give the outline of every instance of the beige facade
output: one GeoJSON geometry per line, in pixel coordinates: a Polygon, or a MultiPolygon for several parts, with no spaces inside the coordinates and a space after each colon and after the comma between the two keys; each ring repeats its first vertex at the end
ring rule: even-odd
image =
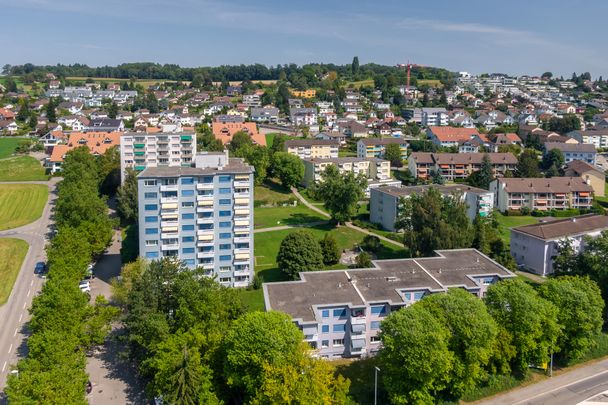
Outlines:
{"type": "Polygon", "coordinates": [[[303,159],[305,167],[305,173],[303,181],[304,185],[308,186],[322,179],[321,175],[328,166],[333,165],[337,167],[340,173],[351,172],[356,175],[361,174],[365,175],[368,180],[378,180],[383,181],[390,180],[390,162],[385,160],[374,158],[351,158],[315,159],[303,159]]]}
{"type": "Polygon", "coordinates": [[[605,196],[605,183],[606,177],[603,172],[594,166],[588,164],[588,163],[580,161],[572,161],[567,166],[565,170],[565,176],[576,176],[580,177],[592,187],[595,196],[605,196]]]}
{"type": "Polygon", "coordinates": [[[335,140],[289,140],[285,142],[285,150],[289,153],[297,156],[302,159],[313,158],[323,159],[338,158],[339,141],[335,140]]]}

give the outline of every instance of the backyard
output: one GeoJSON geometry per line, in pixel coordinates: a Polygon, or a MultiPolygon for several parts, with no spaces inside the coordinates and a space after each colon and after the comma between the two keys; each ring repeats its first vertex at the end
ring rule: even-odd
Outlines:
{"type": "Polygon", "coordinates": [[[0,256],[3,260],[0,260],[0,305],[3,305],[7,301],[22,264],[28,250],[28,243],[20,239],[0,238],[0,256]]]}
{"type": "Polygon", "coordinates": [[[0,230],[15,228],[32,222],[39,218],[48,198],[48,189],[46,185],[30,184],[5,184],[0,187],[0,230]]]}
{"type": "Polygon", "coordinates": [[[528,216],[505,216],[499,213],[495,214],[496,219],[499,224],[499,228],[500,236],[508,246],[510,242],[510,228],[520,226],[537,223],[539,219],[538,217],[528,216]]]}

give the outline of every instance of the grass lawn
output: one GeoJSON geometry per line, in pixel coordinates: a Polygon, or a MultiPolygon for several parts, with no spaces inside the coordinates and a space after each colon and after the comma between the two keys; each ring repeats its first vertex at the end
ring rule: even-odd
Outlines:
{"type": "Polygon", "coordinates": [[[256,229],[261,228],[265,228],[286,225],[292,225],[322,221],[328,219],[300,204],[296,206],[276,207],[256,207],[254,211],[254,226],[256,229]]]}
{"type": "Polygon", "coordinates": [[[339,152],[339,156],[340,158],[345,157],[357,157],[357,153],[358,152],[347,149],[340,148],[338,152],[339,152]]]}
{"type": "Polygon", "coordinates": [[[7,301],[24,259],[28,250],[28,245],[25,241],[18,239],[0,238],[0,305],[3,305],[7,301]]]}
{"type": "Polygon", "coordinates": [[[0,230],[15,228],[32,222],[39,218],[46,203],[48,198],[48,189],[46,185],[30,184],[5,184],[0,187],[0,230]]]}
{"type": "Polygon", "coordinates": [[[0,140],[0,159],[7,158],[13,154],[18,144],[23,138],[11,137],[2,137],[0,140]]]}
{"type": "Polygon", "coordinates": [[[266,143],[267,147],[272,147],[274,140],[275,136],[278,135],[282,135],[284,136],[286,140],[295,139],[300,139],[299,137],[287,135],[279,133],[269,133],[265,135],[266,143]]]}
{"type": "Polygon", "coordinates": [[[505,216],[499,213],[496,213],[496,218],[499,224],[500,234],[501,238],[509,245],[510,241],[510,228],[530,224],[537,223],[539,218],[531,216],[505,216]]]}
{"type": "Polygon", "coordinates": [[[46,175],[45,170],[37,159],[29,156],[20,156],[0,160],[0,181],[44,181],[48,180],[48,175],[46,175]]]}
{"type": "Polygon", "coordinates": [[[362,87],[370,86],[374,87],[374,80],[372,79],[365,79],[367,80],[355,81],[347,82],[344,87],[347,88],[352,88],[359,89],[362,87]]]}
{"type": "Polygon", "coordinates": [[[285,203],[290,201],[295,201],[296,199],[289,189],[284,188],[279,184],[273,181],[269,180],[264,183],[265,184],[259,186],[255,186],[254,193],[254,200],[266,204],[271,205],[275,205],[285,203]]]}
{"type": "Polygon", "coordinates": [[[443,87],[443,84],[439,81],[441,80],[425,79],[421,79],[416,81],[418,86],[427,85],[431,87],[439,88],[443,87]]]}

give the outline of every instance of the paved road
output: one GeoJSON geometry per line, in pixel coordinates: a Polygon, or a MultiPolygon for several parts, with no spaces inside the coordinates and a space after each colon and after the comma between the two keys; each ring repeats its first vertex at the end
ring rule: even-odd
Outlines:
{"type": "Polygon", "coordinates": [[[488,400],[476,402],[480,405],[502,405],[506,404],[517,405],[550,405],[554,404],[565,405],[575,405],[608,389],[608,358],[585,366],[579,367],[554,377],[529,386],[511,391],[505,394],[496,396],[488,400]]]}
{"type": "MultiPolygon", "coordinates": [[[[35,262],[46,260],[44,248],[50,232],[50,226],[52,222],[51,215],[56,197],[56,184],[62,179],[54,178],[47,182],[23,182],[33,184],[45,184],[49,186],[49,198],[41,216],[37,221],[11,230],[0,231],[0,237],[18,238],[26,241],[29,245],[28,251],[7,303],[0,307],[0,318],[2,322],[0,329],[0,391],[4,388],[11,365],[16,364],[17,360],[26,353],[25,337],[29,334],[25,326],[30,318],[28,311],[33,297],[39,292],[44,280],[34,274],[35,262]]],[[[12,182],[9,184],[18,184],[18,182],[12,182]]]]}

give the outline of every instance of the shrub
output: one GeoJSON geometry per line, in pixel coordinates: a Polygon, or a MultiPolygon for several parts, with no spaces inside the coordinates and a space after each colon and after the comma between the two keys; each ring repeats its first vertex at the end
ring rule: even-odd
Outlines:
{"type": "Polygon", "coordinates": [[[382,247],[380,240],[377,236],[373,235],[366,235],[363,240],[361,244],[361,247],[366,251],[377,253],[382,247]]]}

